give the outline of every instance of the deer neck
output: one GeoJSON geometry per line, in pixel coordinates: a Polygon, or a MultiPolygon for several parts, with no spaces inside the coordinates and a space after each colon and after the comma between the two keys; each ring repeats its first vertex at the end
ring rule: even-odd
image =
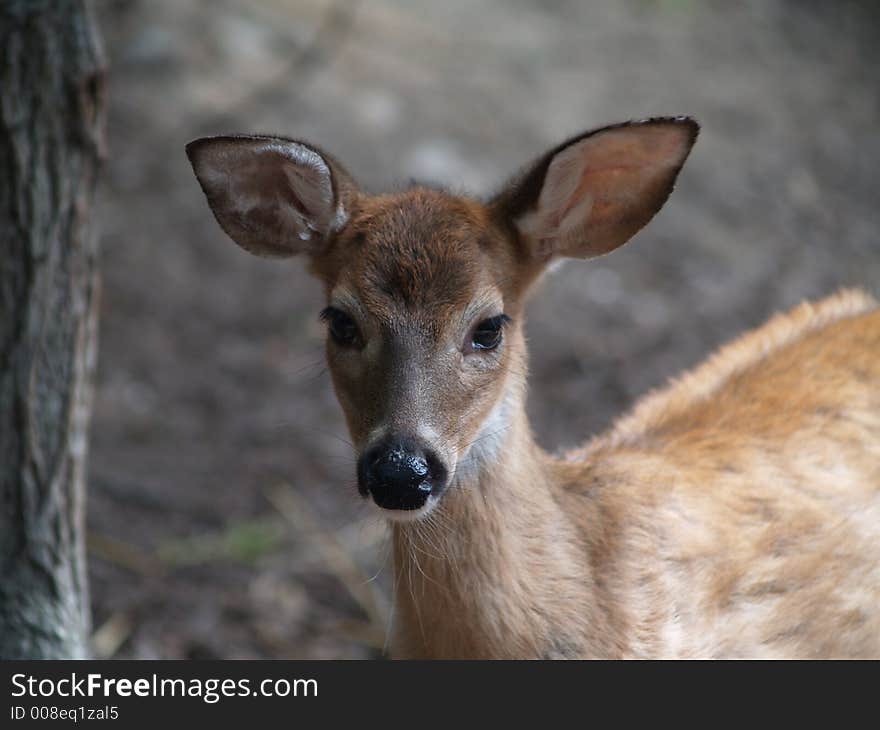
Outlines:
{"type": "Polygon", "coordinates": [[[525,412],[523,395],[508,397],[487,424],[477,452],[468,455],[436,509],[420,522],[394,525],[396,650],[399,655],[417,657],[534,657],[584,654],[581,638],[575,635],[584,617],[573,615],[589,604],[590,579],[581,542],[567,512],[561,506],[551,458],[534,442],[525,412]]]}

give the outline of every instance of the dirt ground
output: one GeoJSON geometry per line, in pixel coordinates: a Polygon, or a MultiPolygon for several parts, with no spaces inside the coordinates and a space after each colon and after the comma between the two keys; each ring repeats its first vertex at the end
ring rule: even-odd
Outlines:
{"type": "Polygon", "coordinates": [[[541,442],[552,449],[577,444],[604,427],[639,395],[697,360],[723,340],[802,300],[858,283],[880,294],[880,85],[880,12],[874,2],[633,0],[609,2],[380,0],[376,2],[107,0],[97,4],[111,68],[108,158],[99,209],[103,276],[101,354],[93,424],[89,510],[89,542],[96,655],[129,658],[358,658],[382,656],[390,598],[385,534],[354,489],[354,460],[322,360],[321,295],[300,262],[262,261],[242,253],[218,230],[189,168],[182,146],[195,136],[233,131],[272,132],[309,139],[334,152],[369,189],[400,185],[415,178],[485,195],[527,160],[571,133],[607,122],[664,114],[692,114],[704,125],[697,146],[665,211],[625,249],[594,263],[571,263],[546,281],[530,308],[531,416],[541,442]]]}

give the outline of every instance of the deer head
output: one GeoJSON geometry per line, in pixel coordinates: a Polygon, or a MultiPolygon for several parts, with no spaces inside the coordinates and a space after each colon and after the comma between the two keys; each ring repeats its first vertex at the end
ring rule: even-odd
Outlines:
{"type": "Polygon", "coordinates": [[[187,154],[221,228],[241,247],[260,256],[306,255],[312,272],[324,283],[327,303],[320,316],[327,324],[326,352],[332,379],[358,454],[358,487],[394,520],[423,517],[469,470],[490,469],[504,456],[506,426],[524,399],[526,356],[523,334],[524,304],[530,286],[555,258],[566,257],[586,259],[608,253],[627,241],[661,209],[698,134],[698,125],[690,118],[658,118],[606,127],[577,136],[546,153],[487,203],[420,186],[391,195],[366,195],[337,161],[310,143],[274,137],[230,136],[199,139],[187,145],[187,154]]]}

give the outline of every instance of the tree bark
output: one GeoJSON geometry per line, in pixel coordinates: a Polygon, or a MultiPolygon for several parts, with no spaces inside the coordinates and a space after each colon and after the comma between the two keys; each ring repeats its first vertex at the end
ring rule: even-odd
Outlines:
{"type": "Polygon", "coordinates": [[[89,609],[84,543],[85,461],[96,347],[97,277],[95,240],[89,219],[104,139],[104,61],[87,0],[0,0],[0,658],[80,658],[88,655],[89,609]]]}

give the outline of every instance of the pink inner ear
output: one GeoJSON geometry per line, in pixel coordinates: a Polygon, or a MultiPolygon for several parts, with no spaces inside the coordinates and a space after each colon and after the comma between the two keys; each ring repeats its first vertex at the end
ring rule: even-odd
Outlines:
{"type": "Polygon", "coordinates": [[[246,159],[236,168],[228,171],[229,198],[237,216],[267,223],[265,231],[277,239],[292,235],[303,241],[326,234],[330,228],[334,210],[332,185],[329,169],[318,155],[305,148],[269,142],[254,148],[246,159]]]}
{"type": "Polygon", "coordinates": [[[679,168],[688,154],[692,141],[691,130],[681,125],[666,123],[647,123],[609,129],[590,136],[559,152],[549,165],[536,210],[521,222],[522,229],[541,240],[553,239],[558,254],[584,256],[604,253],[623,243],[655,214],[666,198],[679,168]]]}
{"type": "Polygon", "coordinates": [[[314,251],[332,230],[344,224],[345,213],[341,201],[336,200],[330,167],[321,155],[304,144],[276,138],[244,137],[224,137],[201,140],[191,153],[194,168],[217,218],[224,230],[245,249],[261,255],[289,255],[304,251],[314,251]]]}

